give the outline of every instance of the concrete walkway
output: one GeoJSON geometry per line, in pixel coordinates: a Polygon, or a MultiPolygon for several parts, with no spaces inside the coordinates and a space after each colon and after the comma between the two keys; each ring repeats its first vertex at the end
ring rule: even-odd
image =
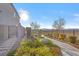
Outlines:
{"type": "Polygon", "coordinates": [[[61,42],[57,40],[51,39],[44,36],[44,39],[48,39],[52,41],[53,43],[57,45],[61,48],[61,53],[62,51],[63,56],[79,56],[79,49],[76,48],[66,43],[61,42]]]}
{"type": "Polygon", "coordinates": [[[5,41],[1,42],[0,43],[0,56],[6,56],[9,51],[11,50],[15,43],[16,43],[17,39],[18,38],[14,37],[12,38],[11,38],[5,41]]]}

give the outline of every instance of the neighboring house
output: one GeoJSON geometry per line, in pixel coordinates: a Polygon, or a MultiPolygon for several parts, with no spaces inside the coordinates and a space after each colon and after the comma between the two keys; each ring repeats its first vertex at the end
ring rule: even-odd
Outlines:
{"type": "Polygon", "coordinates": [[[25,34],[25,28],[21,26],[20,21],[19,21],[20,17],[19,17],[18,13],[14,7],[13,4],[10,3],[0,3],[0,55],[7,55],[4,53],[3,47],[5,48],[7,48],[7,51],[10,49],[11,49],[12,46],[15,44],[16,44],[13,49],[13,51],[17,47],[19,41],[20,42],[20,40],[24,37],[25,34]],[[1,45],[3,45],[1,46],[1,45]],[[4,46],[2,47],[2,46],[4,46]],[[17,44],[16,43],[17,43],[17,44]],[[2,50],[1,50],[2,49],[2,50]],[[3,52],[2,52],[3,51],[3,52]]]}

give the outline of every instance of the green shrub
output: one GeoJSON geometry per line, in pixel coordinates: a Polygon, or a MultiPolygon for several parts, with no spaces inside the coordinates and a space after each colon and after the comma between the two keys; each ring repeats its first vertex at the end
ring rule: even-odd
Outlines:
{"type": "Polygon", "coordinates": [[[33,44],[35,48],[39,47],[44,46],[42,42],[40,42],[40,39],[36,39],[33,43],[33,44]]]}
{"type": "Polygon", "coordinates": [[[10,51],[7,55],[8,56],[14,56],[14,55],[16,51],[15,49],[14,51],[10,51]]]}
{"type": "Polygon", "coordinates": [[[48,47],[44,46],[42,47],[34,48],[26,47],[22,47],[18,48],[15,55],[18,56],[52,56],[53,55],[51,51],[50,53],[50,49],[48,47]]]}
{"type": "Polygon", "coordinates": [[[58,39],[59,35],[59,33],[57,32],[53,32],[53,38],[58,39]]]}
{"type": "Polygon", "coordinates": [[[54,43],[53,45],[52,41],[48,40],[47,41],[45,44],[46,45],[49,47],[53,47],[54,43]]]}
{"type": "Polygon", "coordinates": [[[59,47],[53,47],[52,46],[51,51],[53,55],[53,56],[57,56],[62,55],[61,50],[59,47]]]}
{"type": "Polygon", "coordinates": [[[29,49],[29,47],[19,46],[21,47],[17,48],[15,55],[16,56],[21,56],[26,53],[28,54],[25,54],[29,56],[30,47],[29,49]]]}
{"type": "Polygon", "coordinates": [[[58,52],[54,51],[56,52],[53,51],[55,47],[59,48],[59,47],[55,45],[49,40],[46,40],[49,42],[45,43],[41,42],[39,38],[37,38],[33,41],[29,40],[22,41],[20,47],[16,49],[16,53],[13,55],[18,56],[49,56],[56,55],[60,52],[58,52]],[[50,48],[54,47],[53,48],[53,49],[50,48]]]}
{"type": "Polygon", "coordinates": [[[67,36],[63,34],[59,34],[59,38],[60,40],[64,40],[66,37],[67,36]]]}
{"type": "Polygon", "coordinates": [[[59,47],[57,45],[53,44],[53,42],[51,40],[45,39],[41,41],[43,42],[42,43],[47,46],[50,47],[59,47]]]}
{"type": "Polygon", "coordinates": [[[76,38],[78,37],[74,36],[69,36],[69,39],[71,43],[76,43],[76,38]]]}
{"type": "Polygon", "coordinates": [[[35,48],[35,52],[36,54],[34,55],[39,56],[52,56],[53,55],[49,48],[45,46],[41,47],[40,47],[36,49],[35,48]]]}
{"type": "Polygon", "coordinates": [[[39,39],[35,39],[34,41],[30,40],[26,40],[21,42],[21,46],[24,46],[27,47],[25,46],[30,47],[32,48],[33,47],[38,48],[36,47],[44,46],[43,43],[41,43],[39,39]]]}

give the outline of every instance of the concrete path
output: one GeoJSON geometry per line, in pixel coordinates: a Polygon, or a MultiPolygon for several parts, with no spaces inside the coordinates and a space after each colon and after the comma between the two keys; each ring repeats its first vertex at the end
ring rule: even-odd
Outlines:
{"type": "Polygon", "coordinates": [[[44,36],[44,39],[48,39],[52,41],[54,44],[58,45],[61,49],[62,55],[65,56],[79,56],[79,49],[76,48],[66,43],[61,42],[57,40],[51,39],[44,36]]]}
{"type": "Polygon", "coordinates": [[[17,39],[18,38],[15,37],[11,38],[3,42],[0,42],[0,56],[6,56],[9,51],[11,50],[15,43],[16,43],[17,39]]]}

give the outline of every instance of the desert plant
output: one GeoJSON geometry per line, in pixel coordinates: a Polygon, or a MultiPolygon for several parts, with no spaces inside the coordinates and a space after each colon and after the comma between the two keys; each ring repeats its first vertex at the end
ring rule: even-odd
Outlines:
{"type": "Polygon", "coordinates": [[[34,41],[30,40],[23,40],[21,43],[20,47],[16,49],[16,51],[14,55],[17,56],[49,56],[56,55],[60,52],[56,52],[55,50],[55,52],[53,51],[55,47],[56,49],[56,46],[59,50],[59,47],[53,44],[50,40],[46,39],[46,42],[45,43],[41,41],[40,42],[40,38],[36,38],[34,41]],[[53,46],[53,50],[52,48],[53,46]]]}
{"type": "Polygon", "coordinates": [[[76,44],[76,41],[77,37],[75,36],[69,36],[69,38],[70,42],[74,44],[75,42],[76,44]]]}
{"type": "Polygon", "coordinates": [[[35,51],[37,56],[52,56],[54,54],[50,51],[49,47],[45,46],[41,47],[40,47],[35,50],[37,51],[35,51]]]}
{"type": "Polygon", "coordinates": [[[37,39],[33,42],[33,41],[26,40],[28,41],[23,41],[21,44],[21,45],[16,51],[15,55],[18,56],[25,56],[23,55],[30,56],[37,56],[35,55],[40,56],[47,56],[51,55],[49,56],[53,55],[50,51],[49,47],[48,47],[41,42],[37,39]]]}
{"type": "Polygon", "coordinates": [[[16,51],[15,49],[14,51],[10,51],[7,55],[8,56],[14,56],[14,55],[16,51]]]}
{"type": "Polygon", "coordinates": [[[42,47],[35,48],[25,47],[26,48],[22,47],[18,48],[15,55],[18,56],[52,56],[53,54],[54,53],[50,52],[50,49],[48,47],[44,46],[42,47]]]}
{"type": "Polygon", "coordinates": [[[58,39],[59,35],[59,33],[58,32],[54,32],[53,34],[53,38],[58,39]]]}
{"type": "Polygon", "coordinates": [[[54,21],[52,26],[56,29],[58,29],[59,30],[64,28],[65,22],[64,18],[59,18],[59,19],[54,21]]]}
{"type": "Polygon", "coordinates": [[[26,52],[27,54],[26,55],[28,55],[29,57],[30,53],[29,55],[30,47],[19,46],[21,47],[17,48],[15,55],[16,56],[20,56],[24,55],[26,52]]]}
{"type": "Polygon", "coordinates": [[[66,37],[67,36],[63,34],[59,34],[59,38],[60,40],[64,40],[66,37]]]}
{"type": "Polygon", "coordinates": [[[21,46],[24,46],[27,47],[25,46],[30,47],[32,48],[33,47],[38,48],[36,47],[44,46],[43,43],[41,43],[39,38],[36,38],[34,41],[30,40],[25,40],[21,42],[21,46]]]}
{"type": "Polygon", "coordinates": [[[41,42],[48,47],[58,47],[58,46],[54,44],[51,40],[45,39],[44,38],[41,42]]]}
{"type": "Polygon", "coordinates": [[[52,46],[51,51],[53,54],[53,56],[57,56],[62,55],[61,50],[59,47],[53,47],[52,46]]]}
{"type": "Polygon", "coordinates": [[[33,44],[35,48],[39,47],[44,46],[43,43],[41,43],[39,38],[37,38],[33,43],[33,44]]]}

